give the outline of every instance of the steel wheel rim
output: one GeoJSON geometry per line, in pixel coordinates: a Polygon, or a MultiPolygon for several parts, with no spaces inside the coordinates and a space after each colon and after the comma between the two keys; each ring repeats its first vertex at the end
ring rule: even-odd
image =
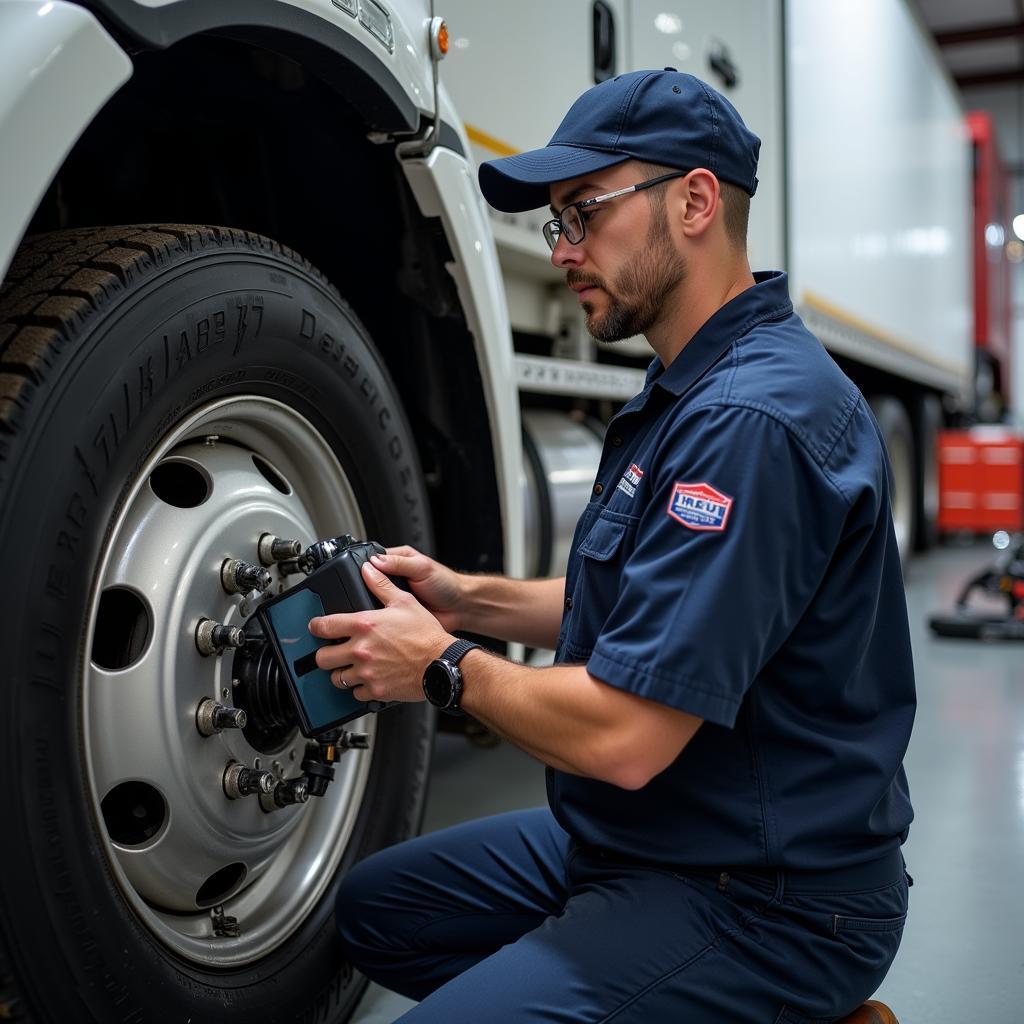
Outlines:
{"type": "Polygon", "coordinates": [[[103,547],[88,608],[87,645],[81,681],[85,768],[98,831],[119,889],[147,929],[178,956],[205,967],[235,968],[267,956],[301,925],[326,891],[350,839],[367,784],[377,720],[369,715],[355,727],[371,736],[370,750],[346,752],[324,797],[267,815],[254,797],[229,802],[221,787],[222,770],[231,759],[296,776],[305,742],[299,733],[276,754],[256,752],[238,731],[202,738],[194,724],[195,707],[202,698],[231,696],[230,656],[203,659],[194,648],[194,623],[204,615],[235,626],[252,611],[252,602],[224,594],[217,570],[224,555],[257,561],[254,535],[265,530],[307,542],[346,531],[362,537],[364,528],[354,493],[337,458],[310,422],[284,404],[261,397],[240,395],[199,408],[167,435],[142,467],[103,547]],[[148,637],[140,644],[137,629],[113,648],[132,660],[122,668],[94,660],[105,635],[122,627],[109,609],[112,590],[123,607],[141,607],[148,620],[148,637]],[[195,501],[205,481],[207,496],[192,506],[171,505],[157,494],[153,471],[171,464],[189,482],[173,500],[195,501]],[[161,827],[141,840],[131,830],[132,818],[164,800],[161,827]],[[222,915],[238,919],[239,936],[219,934],[213,918],[218,906],[222,915]],[[113,815],[110,807],[120,801],[129,811],[113,815]],[[150,798],[131,806],[136,790],[150,798]]]}

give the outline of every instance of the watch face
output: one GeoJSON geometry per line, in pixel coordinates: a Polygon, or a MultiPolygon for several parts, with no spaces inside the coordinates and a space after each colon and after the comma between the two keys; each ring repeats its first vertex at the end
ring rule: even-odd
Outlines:
{"type": "Polygon", "coordinates": [[[451,703],[453,695],[453,668],[444,662],[436,660],[429,665],[424,673],[423,684],[425,694],[429,702],[437,707],[444,708],[451,703]]]}

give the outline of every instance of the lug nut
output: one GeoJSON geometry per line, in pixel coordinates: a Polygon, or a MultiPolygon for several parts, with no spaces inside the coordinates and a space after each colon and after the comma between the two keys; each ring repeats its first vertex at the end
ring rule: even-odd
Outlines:
{"type": "Polygon", "coordinates": [[[271,795],[260,794],[259,801],[262,810],[267,813],[272,813],[289,806],[304,804],[308,801],[311,795],[307,778],[301,776],[293,779],[279,781],[271,795]]]}
{"type": "Polygon", "coordinates": [[[203,656],[221,655],[226,648],[239,648],[245,645],[246,637],[242,628],[225,626],[210,619],[201,619],[196,628],[195,639],[197,648],[203,656]]]}
{"type": "Polygon", "coordinates": [[[221,579],[224,590],[231,594],[245,594],[255,590],[263,592],[273,583],[273,577],[267,570],[259,566],[237,559],[226,559],[222,565],[221,570],[221,579]]]}
{"type": "Polygon", "coordinates": [[[258,553],[261,563],[265,566],[291,559],[297,558],[302,553],[302,545],[300,541],[282,539],[265,532],[258,540],[258,553]]]}
{"type": "Polygon", "coordinates": [[[309,798],[308,785],[305,778],[301,777],[295,779],[283,781],[276,786],[273,796],[275,804],[279,807],[305,803],[309,798]]]}
{"type": "Polygon", "coordinates": [[[199,732],[205,736],[211,736],[228,729],[244,729],[247,724],[247,714],[243,709],[227,707],[211,698],[206,698],[199,705],[196,712],[196,722],[199,732]]]}
{"type": "Polygon", "coordinates": [[[228,798],[235,799],[253,794],[271,794],[278,782],[272,771],[249,769],[237,762],[233,762],[226,768],[223,779],[223,789],[228,798]]]}
{"type": "Polygon", "coordinates": [[[218,731],[226,729],[244,729],[247,724],[247,714],[243,709],[226,707],[222,705],[215,707],[213,713],[213,724],[218,731]]]}

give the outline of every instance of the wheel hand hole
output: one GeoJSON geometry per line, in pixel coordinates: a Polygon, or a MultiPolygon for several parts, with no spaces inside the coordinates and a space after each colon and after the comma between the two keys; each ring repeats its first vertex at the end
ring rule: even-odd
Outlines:
{"type": "Polygon", "coordinates": [[[128,781],[115,786],[101,801],[101,811],[108,834],[112,841],[126,847],[140,846],[146,843],[161,830],[167,815],[167,804],[161,793],[154,787],[144,782],[128,781]]]}
{"type": "Polygon", "coordinates": [[[158,498],[170,505],[180,508],[195,508],[207,500],[211,490],[210,480],[199,467],[192,463],[170,459],[160,463],[150,475],[149,482],[151,488],[158,498]]]}
{"type": "Polygon", "coordinates": [[[91,654],[92,661],[101,668],[109,670],[119,670],[131,666],[142,656],[150,635],[150,614],[147,604],[133,591],[118,586],[103,590],[99,604],[91,654]]]}
{"type": "Polygon", "coordinates": [[[239,888],[248,870],[244,864],[236,862],[228,865],[214,873],[205,881],[196,894],[196,903],[199,908],[206,909],[220,904],[239,888]]]}
{"type": "Polygon", "coordinates": [[[270,484],[277,490],[283,494],[288,495],[292,494],[292,489],[286,480],[264,459],[261,456],[253,454],[252,460],[257,469],[270,484]]]}

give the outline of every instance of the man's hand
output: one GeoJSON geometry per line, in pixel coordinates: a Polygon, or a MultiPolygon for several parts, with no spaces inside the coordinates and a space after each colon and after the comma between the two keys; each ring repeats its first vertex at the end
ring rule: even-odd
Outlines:
{"type": "Polygon", "coordinates": [[[556,644],[563,611],[564,579],[521,580],[498,575],[455,572],[409,546],[388,548],[387,556],[372,556],[372,563],[390,575],[405,577],[418,600],[435,616],[443,628],[450,632],[471,632],[533,647],[553,648],[556,644]]]}
{"type": "Polygon", "coordinates": [[[371,560],[378,569],[392,576],[405,577],[413,593],[421,604],[434,615],[443,628],[449,632],[455,632],[461,628],[458,609],[463,597],[459,574],[409,546],[389,547],[385,556],[371,555],[371,560]]]}
{"type": "MultiPolygon", "coordinates": [[[[332,684],[340,687],[343,680],[356,699],[363,701],[423,701],[422,676],[428,663],[439,656],[455,639],[439,623],[438,619],[411,594],[404,592],[371,564],[365,563],[362,568],[363,578],[372,594],[385,606],[381,609],[329,615],[311,619],[308,630],[315,636],[340,641],[320,648],[315,656],[318,667],[331,671],[332,684]]],[[[427,562],[432,561],[409,548],[415,556],[427,562]]]]}

